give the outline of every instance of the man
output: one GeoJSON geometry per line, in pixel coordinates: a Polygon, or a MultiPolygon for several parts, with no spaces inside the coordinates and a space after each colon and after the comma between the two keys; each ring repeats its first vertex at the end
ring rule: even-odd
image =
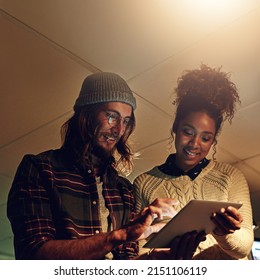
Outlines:
{"type": "MultiPolygon", "coordinates": [[[[136,107],[136,101],[128,85],[119,75],[112,73],[97,73],[87,77],[84,81],[79,95],[74,106],[74,115],[62,126],[63,142],[61,149],[46,151],[37,155],[25,155],[19,166],[9,194],[7,213],[11,223],[14,235],[15,254],[17,259],[132,259],[138,256],[138,240],[147,236],[155,230],[151,225],[154,215],[161,217],[164,213],[171,215],[175,213],[173,208],[174,200],[170,199],[157,200],[146,209],[139,216],[135,216],[134,197],[131,183],[126,179],[118,175],[117,169],[121,166],[125,168],[131,168],[132,161],[132,154],[127,142],[135,126],[134,111],[136,107]]],[[[160,253],[154,252],[151,256],[161,258],[160,253]]]]}

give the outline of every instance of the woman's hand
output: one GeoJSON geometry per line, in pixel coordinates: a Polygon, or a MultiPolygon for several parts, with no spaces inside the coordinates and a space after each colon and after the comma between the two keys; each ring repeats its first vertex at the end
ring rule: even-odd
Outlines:
{"type": "Polygon", "coordinates": [[[194,231],[186,233],[184,235],[176,237],[171,243],[170,256],[171,259],[182,260],[191,260],[200,242],[206,240],[206,233],[203,231],[200,232],[194,231]]]}
{"type": "Polygon", "coordinates": [[[211,217],[211,219],[216,226],[213,232],[217,235],[221,235],[220,236],[228,234],[233,233],[241,228],[241,223],[243,222],[243,218],[242,216],[236,208],[230,206],[226,208],[221,208],[218,212],[214,212],[211,217]]]}
{"type": "MultiPolygon", "coordinates": [[[[146,257],[146,259],[154,259],[175,260],[191,260],[200,242],[205,240],[206,239],[206,235],[204,231],[200,232],[194,231],[191,232],[188,232],[180,236],[175,237],[171,243],[171,248],[169,249],[155,249],[148,253],[146,257]]],[[[144,255],[143,258],[145,258],[144,255]]]]}

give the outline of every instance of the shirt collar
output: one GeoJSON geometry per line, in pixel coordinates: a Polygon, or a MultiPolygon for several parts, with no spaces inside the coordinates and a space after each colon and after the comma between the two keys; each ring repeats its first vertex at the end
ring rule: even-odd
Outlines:
{"type": "Polygon", "coordinates": [[[159,170],[168,175],[175,176],[177,177],[187,175],[189,176],[191,180],[194,180],[208,164],[210,162],[209,160],[205,158],[200,161],[197,165],[187,172],[185,172],[178,167],[176,163],[176,154],[172,154],[170,155],[169,155],[165,163],[159,166],[159,170]]]}

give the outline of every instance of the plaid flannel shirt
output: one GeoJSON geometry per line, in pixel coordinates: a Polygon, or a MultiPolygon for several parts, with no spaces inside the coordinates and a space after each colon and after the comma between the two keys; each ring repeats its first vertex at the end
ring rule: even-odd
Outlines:
{"type": "MultiPolygon", "coordinates": [[[[92,169],[90,167],[85,173],[76,165],[70,164],[71,161],[62,149],[57,149],[44,152],[38,155],[25,155],[17,170],[8,198],[7,214],[12,226],[16,259],[32,259],[35,252],[41,245],[49,240],[70,239],[78,239],[85,238],[92,236],[101,232],[101,222],[99,216],[99,203],[96,180],[92,169]]],[[[103,186],[103,193],[106,205],[108,207],[114,230],[128,222],[134,215],[134,198],[131,183],[123,177],[119,177],[118,186],[103,186]]],[[[130,259],[134,257],[138,254],[138,246],[136,242],[133,242],[124,244],[113,250],[114,259],[130,259]]]]}

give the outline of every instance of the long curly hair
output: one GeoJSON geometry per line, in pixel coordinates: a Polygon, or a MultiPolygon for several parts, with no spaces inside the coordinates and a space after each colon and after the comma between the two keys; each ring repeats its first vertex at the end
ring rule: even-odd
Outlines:
{"type": "MultiPolygon", "coordinates": [[[[96,144],[95,136],[99,127],[96,121],[96,117],[100,109],[100,104],[93,104],[91,105],[85,106],[75,112],[73,116],[64,123],[61,128],[62,146],[72,157],[75,161],[79,163],[84,167],[91,166],[91,153],[93,149],[96,144]]],[[[127,173],[131,172],[133,166],[132,159],[133,154],[130,147],[128,143],[128,139],[134,130],[135,126],[135,117],[133,112],[132,112],[130,124],[126,128],[125,132],[116,145],[114,152],[117,156],[117,160],[110,163],[114,166],[112,167],[118,168],[118,166],[127,173]]]]}
{"type": "Polygon", "coordinates": [[[191,70],[187,70],[177,79],[177,86],[175,89],[176,97],[173,103],[177,108],[174,122],[172,126],[171,133],[173,140],[179,124],[182,119],[192,112],[202,111],[207,113],[212,118],[215,120],[216,128],[216,133],[213,146],[214,153],[213,158],[216,152],[217,136],[220,132],[223,123],[227,120],[231,123],[236,110],[236,105],[241,103],[236,85],[230,80],[230,73],[221,71],[221,68],[212,68],[202,63],[199,69],[191,70]]]}

